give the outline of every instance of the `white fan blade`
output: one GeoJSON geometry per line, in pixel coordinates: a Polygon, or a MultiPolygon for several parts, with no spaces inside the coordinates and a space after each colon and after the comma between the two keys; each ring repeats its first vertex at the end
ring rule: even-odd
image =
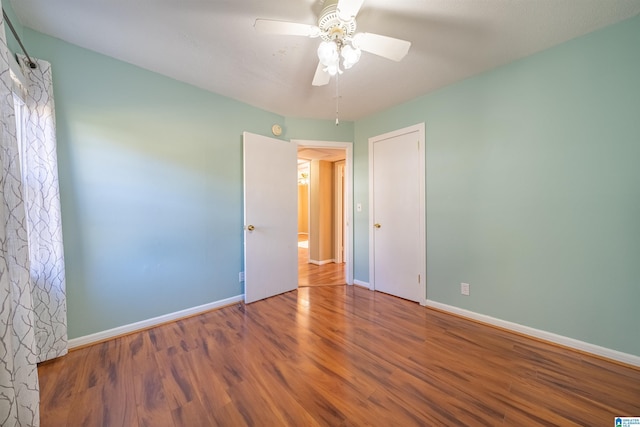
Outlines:
{"type": "Polygon", "coordinates": [[[254,27],[258,32],[266,34],[289,35],[316,37],[320,35],[320,30],[317,26],[305,24],[281,21],[262,19],[256,19],[254,27]]]}
{"type": "Polygon", "coordinates": [[[353,38],[354,47],[359,47],[361,50],[372,53],[385,58],[396,61],[402,60],[407,53],[411,45],[411,42],[381,35],[370,33],[358,33],[353,38]]]}
{"type": "Polygon", "coordinates": [[[324,72],[324,68],[323,63],[319,62],[313,80],[312,85],[315,86],[323,86],[328,84],[331,76],[325,71],[324,72]]]}
{"type": "Polygon", "coordinates": [[[337,6],[337,10],[338,16],[341,20],[346,21],[350,21],[354,19],[358,13],[362,5],[364,0],[339,0],[337,6]]]}

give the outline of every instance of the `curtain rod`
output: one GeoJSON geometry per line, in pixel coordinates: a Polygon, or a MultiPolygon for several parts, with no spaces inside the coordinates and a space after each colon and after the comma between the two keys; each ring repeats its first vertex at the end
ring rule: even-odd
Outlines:
{"type": "Polygon", "coordinates": [[[30,68],[33,69],[37,68],[37,64],[36,63],[32,61],[23,44],[12,24],[4,9],[3,10],[3,15],[4,19],[7,23],[10,29],[18,43],[26,57],[30,68]]]}

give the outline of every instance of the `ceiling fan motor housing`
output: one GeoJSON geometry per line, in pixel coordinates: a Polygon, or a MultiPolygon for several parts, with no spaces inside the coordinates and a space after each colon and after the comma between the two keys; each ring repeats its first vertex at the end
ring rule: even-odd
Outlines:
{"type": "Polygon", "coordinates": [[[343,44],[346,39],[350,39],[355,34],[356,28],[355,18],[348,21],[341,20],[338,15],[337,8],[338,0],[328,0],[325,5],[322,11],[318,22],[318,26],[321,31],[320,37],[324,40],[337,42],[343,44]]]}

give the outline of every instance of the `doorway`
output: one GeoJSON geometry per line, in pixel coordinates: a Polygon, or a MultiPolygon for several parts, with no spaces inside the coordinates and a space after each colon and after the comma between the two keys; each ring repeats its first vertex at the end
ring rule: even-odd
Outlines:
{"type": "Polygon", "coordinates": [[[298,287],[352,284],[351,215],[352,198],[351,193],[351,143],[307,141],[292,141],[298,143],[298,287]]]}

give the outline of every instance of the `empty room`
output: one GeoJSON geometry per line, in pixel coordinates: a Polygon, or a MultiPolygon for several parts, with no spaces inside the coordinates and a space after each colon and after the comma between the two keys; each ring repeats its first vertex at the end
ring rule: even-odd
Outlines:
{"type": "Polygon", "coordinates": [[[120,426],[628,426],[640,423],[640,0],[283,0],[278,2],[205,0],[0,0],[4,12],[0,32],[0,419],[1,427],[120,426]]]}

